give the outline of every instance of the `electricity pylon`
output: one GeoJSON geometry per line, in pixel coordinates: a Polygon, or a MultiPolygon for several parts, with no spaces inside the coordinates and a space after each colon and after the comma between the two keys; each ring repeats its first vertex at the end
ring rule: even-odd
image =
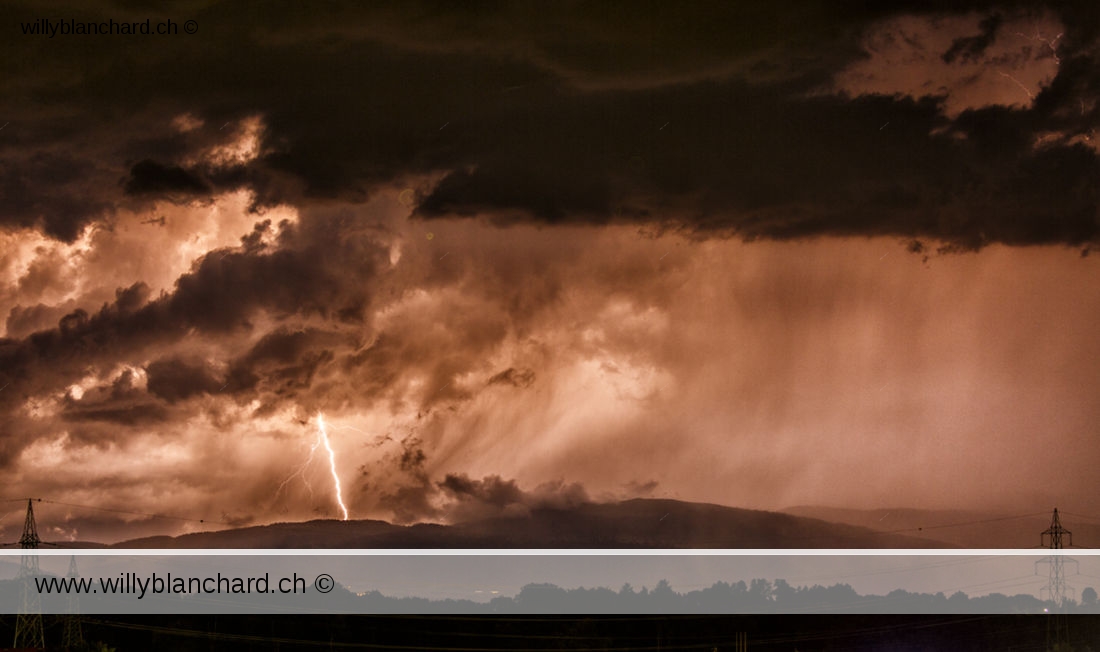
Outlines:
{"type": "MultiPolygon", "coordinates": [[[[1064,572],[1064,557],[1060,555],[1051,555],[1047,560],[1050,565],[1048,585],[1046,589],[1050,599],[1056,607],[1062,608],[1066,598],[1066,590],[1064,572]]],[[[1051,526],[1041,533],[1041,546],[1053,549],[1061,549],[1065,547],[1065,542],[1072,546],[1072,533],[1064,528],[1061,524],[1057,508],[1053,512],[1051,526]]]]}
{"type": "MultiPolygon", "coordinates": [[[[16,620],[13,648],[45,649],[45,645],[40,596],[32,584],[36,576],[40,575],[38,554],[24,554],[21,558],[21,562],[18,578],[21,582],[22,604],[16,620]]],[[[37,549],[41,541],[38,535],[32,505],[32,500],[28,499],[27,511],[22,535],[19,543],[22,549],[37,549]]]]}
{"type": "MultiPolygon", "coordinates": [[[[1043,590],[1056,610],[1047,624],[1047,652],[1056,652],[1068,650],[1068,623],[1064,612],[1067,599],[1067,587],[1065,581],[1064,566],[1066,562],[1075,563],[1077,561],[1067,558],[1062,554],[1053,554],[1038,563],[1046,563],[1049,567],[1049,577],[1047,586],[1043,590]]],[[[1062,526],[1057,508],[1054,508],[1051,525],[1041,533],[1041,546],[1053,549],[1063,549],[1067,544],[1072,546],[1072,533],[1062,526]]]]}
{"type": "MultiPolygon", "coordinates": [[[[63,635],[62,648],[66,650],[82,650],[85,646],[79,613],[79,593],[74,589],[68,593],[67,613],[63,621],[63,635]]],[[[74,554],[70,559],[69,568],[66,577],[74,580],[79,577],[74,554]]]]}

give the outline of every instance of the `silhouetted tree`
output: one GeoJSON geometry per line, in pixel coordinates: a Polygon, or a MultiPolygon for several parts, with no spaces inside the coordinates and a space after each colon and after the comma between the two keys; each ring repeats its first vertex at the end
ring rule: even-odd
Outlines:
{"type": "Polygon", "coordinates": [[[1091,587],[1086,587],[1081,594],[1081,602],[1082,606],[1091,608],[1096,606],[1098,598],[1097,591],[1091,587]]]}

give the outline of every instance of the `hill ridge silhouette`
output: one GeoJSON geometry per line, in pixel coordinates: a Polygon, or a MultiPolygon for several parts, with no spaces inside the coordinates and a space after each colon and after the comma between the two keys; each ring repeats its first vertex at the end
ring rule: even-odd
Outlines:
{"type": "Polygon", "coordinates": [[[498,516],[447,525],[424,523],[401,525],[375,519],[342,521],[331,519],[279,523],[181,535],[144,537],[113,544],[114,548],[580,548],[947,548],[956,547],[943,541],[879,532],[873,529],[784,513],[666,499],[636,498],[618,502],[602,503],[589,502],[566,508],[539,507],[520,515],[498,516]]]}

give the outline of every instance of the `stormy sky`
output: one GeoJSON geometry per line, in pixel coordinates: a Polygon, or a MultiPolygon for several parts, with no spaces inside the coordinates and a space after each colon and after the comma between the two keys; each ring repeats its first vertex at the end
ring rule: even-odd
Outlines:
{"type": "MultiPolygon", "coordinates": [[[[1100,262],[1091,253],[1100,238],[1100,12],[1090,3],[953,3],[755,2],[347,3],[243,5],[195,0],[167,9],[140,3],[8,3],[0,23],[0,464],[8,496],[56,500],[42,530],[57,539],[341,516],[332,475],[353,518],[448,522],[583,501],[652,496],[770,509],[799,505],[997,509],[1021,514],[1055,506],[1096,515],[1100,409],[1100,262]],[[175,22],[176,35],[50,35],[25,33],[44,20],[140,22],[175,22]],[[207,522],[152,520],[139,514],[170,514],[207,522]],[[334,462],[318,433],[322,413],[334,462]]],[[[22,525],[14,502],[0,524],[8,537],[22,525]]]]}

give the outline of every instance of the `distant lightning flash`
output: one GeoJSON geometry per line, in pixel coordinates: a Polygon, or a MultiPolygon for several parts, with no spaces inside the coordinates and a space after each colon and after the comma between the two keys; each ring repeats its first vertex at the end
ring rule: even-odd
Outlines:
{"type": "Polygon", "coordinates": [[[1013,76],[1009,74],[999,70],[999,74],[1006,78],[1010,79],[1012,81],[1018,86],[1028,95],[1029,99],[1034,100],[1034,95],[1032,91],[1026,86],[1013,76]]]}
{"type": "Polygon", "coordinates": [[[1053,39],[1048,39],[1043,37],[1041,32],[1037,32],[1033,37],[1027,35],[1021,32],[1015,32],[1018,36],[1045,44],[1050,49],[1054,63],[1060,65],[1061,62],[1057,53],[1057,44],[1064,34],[1059,32],[1053,39]]]}
{"type": "Polygon", "coordinates": [[[319,441],[327,451],[329,460],[331,474],[334,482],[335,496],[338,504],[342,512],[344,522],[349,519],[348,511],[343,501],[341,484],[336,470],[335,455],[333,450],[330,444],[324,420],[323,414],[318,413],[318,419],[319,441]]]}

